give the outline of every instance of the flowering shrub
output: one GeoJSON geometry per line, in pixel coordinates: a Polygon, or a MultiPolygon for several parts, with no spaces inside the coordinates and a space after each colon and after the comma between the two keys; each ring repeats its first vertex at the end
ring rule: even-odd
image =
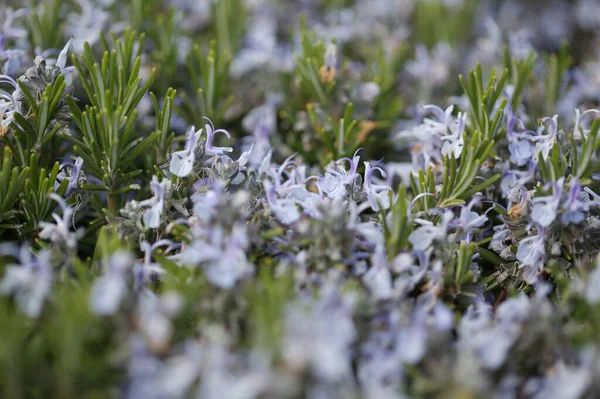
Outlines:
{"type": "Polygon", "coordinates": [[[599,48],[600,6],[596,1],[392,0],[218,0],[119,1],[109,0],[45,0],[28,4],[10,0],[0,5],[0,378],[0,397],[131,398],[592,398],[600,396],[600,110],[599,48]]]}

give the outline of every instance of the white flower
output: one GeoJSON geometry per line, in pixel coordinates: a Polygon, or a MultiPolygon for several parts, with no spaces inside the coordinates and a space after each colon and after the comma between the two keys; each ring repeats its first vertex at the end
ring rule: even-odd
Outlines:
{"type": "Polygon", "coordinates": [[[171,154],[170,167],[170,172],[179,177],[183,177],[187,176],[192,172],[195,160],[195,153],[198,142],[202,132],[202,129],[196,132],[193,125],[188,128],[186,133],[188,137],[185,145],[184,150],[174,152],[171,154]]]}
{"type": "Polygon", "coordinates": [[[154,196],[150,199],[139,202],[139,207],[149,207],[144,211],[143,218],[144,224],[150,228],[157,228],[160,226],[161,220],[165,205],[165,197],[167,193],[171,188],[171,181],[167,179],[163,179],[159,184],[157,176],[153,176],[150,186],[151,191],[154,196]]]}
{"type": "Polygon", "coordinates": [[[52,215],[56,224],[43,221],[39,223],[39,227],[42,229],[39,234],[39,237],[44,240],[49,240],[54,243],[60,243],[64,244],[69,248],[76,248],[78,240],[84,231],[79,231],[71,232],[70,229],[73,223],[74,209],[68,206],[65,200],[54,193],[48,194],[48,197],[59,203],[59,204],[63,211],[62,217],[53,212],[52,215]]]}
{"type": "Polygon", "coordinates": [[[457,125],[456,131],[451,134],[440,136],[444,143],[441,150],[442,155],[447,156],[445,155],[452,154],[456,160],[459,158],[462,152],[464,145],[464,140],[463,136],[465,129],[465,124],[467,117],[467,113],[459,113],[456,121],[457,125]]]}
{"type": "Polygon", "coordinates": [[[390,187],[382,185],[378,185],[372,184],[372,179],[373,173],[377,170],[381,173],[383,178],[387,178],[385,172],[379,166],[372,167],[369,162],[364,162],[365,168],[364,190],[366,191],[368,201],[374,211],[384,210],[389,208],[391,203],[390,195],[391,191],[390,187]]]}

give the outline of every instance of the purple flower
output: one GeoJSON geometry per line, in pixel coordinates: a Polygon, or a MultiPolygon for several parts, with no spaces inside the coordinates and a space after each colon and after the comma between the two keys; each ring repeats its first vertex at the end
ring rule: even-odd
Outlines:
{"type": "Polygon", "coordinates": [[[527,170],[524,171],[518,170],[509,169],[504,172],[501,182],[501,188],[503,197],[508,197],[511,191],[516,188],[523,186],[529,182],[534,178],[536,170],[536,163],[532,161],[528,165],[527,170]]]}
{"type": "Polygon", "coordinates": [[[82,172],[83,163],[83,159],[81,157],[77,157],[73,163],[65,163],[60,166],[61,172],[57,176],[57,181],[54,186],[55,190],[64,179],[67,179],[69,183],[66,190],[64,196],[68,199],[72,191],[78,187],[79,183],[79,179],[82,172]],[[67,167],[70,167],[70,169],[66,170],[67,167]]]}
{"type": "Polygon", "coordinates": [[[476,212],[472,211],[473,208],[481,203],[481,198],[475,196],[466,206],[462,206],[461,209],[460,216],[458,220],[460,224],[461,229],[464,230],[466,234],[465,241],[469,243],[474,232],[476,230],[482,227],[488,220],[486,214],[494,208],[489,208],[482,216],[476,212]]]}
{"type": "Polygon", "coordinates": [[[585,214],[589,209],[589,201],[586,201],[587,194],[582,191],[581,186],[577,180],[573,179],[570,184],[569,194],[566,202],[563,203],[563,211],[561,218],[562,223],[567,225],[571,223],[576,224],[583,222],[585,218],[585,214]]]}
{"type": "Polygon", "coordinates": [[[230,147],[216,147],[212,145],[214,138],[217,133],[223,133],[231,140],[232,138],[229,132],[223,129],[219,129],[215,130],[211,120],[207,118],[203,118],[208,120],[209,124],[205,124],[205,129],[207,137],[205,145],[205,153],[209,155],[222,155],[227,152],[228,154],[234,150],[230,147]]]}

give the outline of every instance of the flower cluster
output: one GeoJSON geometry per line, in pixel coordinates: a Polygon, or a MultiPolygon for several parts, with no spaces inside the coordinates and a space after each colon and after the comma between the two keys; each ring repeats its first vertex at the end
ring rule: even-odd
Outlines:
{"type": "Polygon", "coordinates": [[[599,49],[600,22],[595,1],[381,0],[283,2],[272,0],[171,0],[164,2],[96,0],[20,2],[10,0],[0,7],[0,258],[0,397],[248,398],[467,398],[589,398],[600,395],[600,316],[600,109],[599,49]],[[556,45],[562,39],[575,43],[571,48],[556,45]]]}

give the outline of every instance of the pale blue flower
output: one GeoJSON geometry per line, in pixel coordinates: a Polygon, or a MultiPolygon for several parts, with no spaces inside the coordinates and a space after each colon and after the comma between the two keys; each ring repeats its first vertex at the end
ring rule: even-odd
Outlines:
{"type": "Polygon", "coordinates": [[[418,363],[424,356],[427,348],[427,342],[429,335],[427,327],[427,314],[421,309],[416,309],[411,318],[404,324],[400,326],[396,344],[400,359],[405,363],[414,364],[418,363]]]}
{"type": "Polygon", "coordinates": [[[503,198],[507,198],[512,190],[525,185],[532,180],[535,176],[537,166],[535,162],[530,162],[528,165],[527,170],[524,171],[511,169],[505,170],[503,174],[500,186],[502,191],[503,198]]]}
{"type": "Polygon", "coordinates": [[[561,201],[563,189],[562,187],[563,179],[553,185],[553,194],[549,196],[537,197],[532,199],[532,206],[531,219],[543,227],[549,227],[553,222],[555,220],[558,213],[561,201]]]}
{"type": "Polygon", "coordinates": [[[321,291],[321,295],[317,300],[309,297],[292,304],[288,309],[285,315],[285,330],[282,347],[282,357],[288,367],[298,370],[309,368],[316,379],[332,383],[352,378],[350,346],[356,338],[356,331],[352,317],[352,313],[355,303],[355,296],[348,294],[343,295],[332,283],[328,283],[321,291]]]}
{"type": "Polygon", "coordinates": [[[535,395],[533,399],[576,399],[584,397],[589,385],[594,382],[594,365],[588,365],[571,367],[566,365],[562,361],[558,361],[552,368],[552,372],[548,374],[544,381],[543,389],[535,395]]]}
{"type": "Polygon", "coordinates": [[[177,315],[183,306],[183,299],[179,293],[173,292],[168,292],[159,297],[150,290],[144,290],[139,294],[137,312],[139,328],[149,342],[151,348],[157,351],[163,350],[169,345],[174,332],[174,327],[171,319],[177,315]]]}
{"type": "Polygon", "coordinates": [[[545,232],[542,226],[538,226],[538,231],[537,235],[525,238],[519,244],[516,256],[524,270],[523,276],[525,281],[529,284],[533,284],[537,281],[537,277],[541,271],[546,254],[545,232]]]}
{"type": "Polygon", "coordinates": [[[129,252],[120,250],[110,255],[106,262],[104,275],[96,279],[92,288],[90,295],[90,308],[93,313],[104,316],[113,315],[119,308],[128,291],[127,273],[131,270],[134,263],[134,259],[129,252]]]}
{"type": "Polygon", "coordinates": [[[596,266],[590,273],[587,279],[586,283],[586,287],[584,293],[585,300],[590,304],[594,305],[600,302],[600,267],[596,266]]]}
{"type": "Polygon", "coordinates": [[[44,303],[51,292],[52,288],[53,278],[52,265],[50,264],[51,254],[49,250],[44,250],[34,256],[31,252],[29,246],[25,243],[19,250],[14,246],[5,244],[4,246],[0,246],[0,256],[12,256],[17,258],[19,262],[18,264],[11,263],[7,264],[2,280],[0,280],[0,294],[7,295],[14,295],[16,302],[18,308],[30,318],[37,318],[40,314],[43,308],[44,303]]]}
{"type": "Polygon", "coordinates": [[[461,207],[460,216],[458,220],[460,228],[466,233],[465,242],[470,242],[474,232],[481,228],[488,220],[487,215],[493,208],[490,207],[485,213],[481,215],[473,211],[473,207],[480,205],[481,201],[480,197],[475,196],[467,205],[461,207]]]}

